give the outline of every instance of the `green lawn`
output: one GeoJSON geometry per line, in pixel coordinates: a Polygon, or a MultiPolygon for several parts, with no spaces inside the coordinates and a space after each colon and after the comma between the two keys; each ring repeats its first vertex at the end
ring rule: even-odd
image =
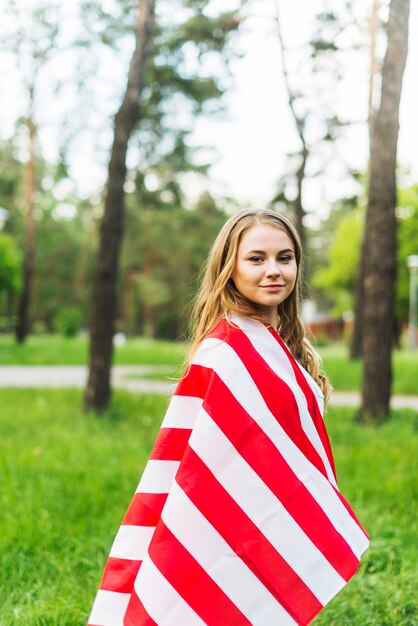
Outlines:
{"type": "MultiPolygon", "coordinates": [[[[87,342],[86,338],[66,339],[58,335],[30,337],[26,345],[17,346],[12,336],[0,336],[0,364],[59,364],[66,365],[87,363],[87,342]]],[[[187,348],[187,344],[180,342],[156,341],[139,338],[129,339],[125,345],[115,349],[115,363],[122,365],[168,365],[166,372],[152,373],[146,376],[153,379],[159,379],[169,376],[178,376],[181,371],[187,348]]],[[[328,374],[334,387],[338,391],[359,390],[361,377],[361,363],[357,361],[349,361],[346,346],[338,345],[320,348],[325,370],[328,374]]],[[[394,352],[394,394],[418,395],[418,350],[414,352],[398,351],[394,352]]]]}
{"type": "MultiPolygon", "coordinates": [[[[348,358],[348,351],[346,347],[341,345],[337,345],[325,348],[320,348],[320,353],[323,360],[324,368],[328,375],[334,387],[338,391],[342,391],[359,390],[361,383],[361,371],[362,369],[360,360],[352,361],[348,358]]],[[[412,352],[404,350],[396,350],[393,356],[394,380],[393,393],[403,395],[418,395],[418,350],[412,352]]]]}
{"type": "MultiPolygon", "coordinates": [[[[0,335],[0,364],[33,365],[73,365],[86,364],[88,360],[88,344],[86,338],[76,338],[68,339],[59,335],[37,336],[31,336],[24,345],[17,345],[13,336],[0,335]]],[[[137,338],[128,340],[124,346],[115,348],[115,363],[122,365],[137,365],[141,364],[158,365],[171,365],[176,366],[184,360],[187,347],[186,343],[137,338]]]]}
{"type": "MultiPolygon", "coordinates": [[[[166,398],[115,393],[113,409],[101,418],[80,413],[81,392],[70,390],[0,390],[0,552],[2,560],[0,571],[0,625],[5,626],[84,626],[101,576],[103,566],[113,538],[137,484],[165,410],[166,398]]],[[[418,622],[418,548],[417,489],[418,414],[408,411],[393,412],[392,420],[377,428],[356,425],[351,409],[331,409],[327,419],[333,443],[341,487],[372,536],[372,544],[363,561],[360,572],[315,621],[315,626],[415,626],[418,622]]]]}

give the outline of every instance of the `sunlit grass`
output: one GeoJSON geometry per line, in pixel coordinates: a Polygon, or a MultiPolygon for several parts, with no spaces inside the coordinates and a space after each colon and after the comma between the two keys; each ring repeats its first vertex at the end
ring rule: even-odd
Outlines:
{"type": "MultiPolygon", "coordinates": [[[[84,626],[97,588],[108,551],[143,469],[167,404],[166,398],[115,393],[112,410],[100,418],[81,413],[81,392],[70,390],[1,390],[0,415],[0,552],[2,556],[0,595],[0,624],[6,626],[84,626]]],[[[418,448],[418,414],[409,411],[393,412],[392,420],[377,428],[359,426],[354,419],[354,412],[348,409],[331,409],[327,418],[336,457],[340,486],[371,535],[372,543],[358,574],[314,622],[319,626],[413,626],[418,620],[418,574],[416,569],[418,526],[416,507],[418,484],[416,452],[418,448]]]]}
{"type": "MultiPolygon", "coordinates": [[[[86,364],[88,347],[86,338],[66,339],[58,335],[30,337],[25,345],[19,347],[11,336],[0,336],[0,364],[67,365],[86,364]]],[[[121,365],[163,365],[168,367],[158,373],[153,372],[145,376],[152,379],[163,379],[169,377],[178,377],[183,365],[187,348],[187,343],[134,338],[128,340],[125,345],[115,348],[115,363],[121,365]]],[[[360,390],[362,365],[359,360],[351,361],[348,356],[348,349],[342,343],[324,347],[320,347],[319,351],[323,359],[324,367],[336,391],[345,391],[360,390]]],[[[394,352],[394,383],[393,392],[397,394],[418,395],[418,350],[412,352],[403,350],[394,352]]]]}
{"type": "MultiPolygon", "coordinates": [[[[362,365],[360,360],[350,360],[348,354],[348,349],[342,344],[319,349],[323,362],[324,368],[332,383],[336,391],[348,391],[360,389],[361,383],[362,365]]],[[[393,391],[395,394],[418,395],[418,350],[414,351],[398,350],[393,353],[393,364],[394,378],[393,391]]]]}
{"type": "MultiPolygon", "coordinates": [[[[18,345],[12,336],[0,335],[0,364],[33,365],[79,365],[86,364],[88,360],[88,341],[86,337],[66,338],[59,335],[35,336],[30,336],[24,345],[18,345]]],[[[183,342],[176,342],[146,339],[142,338],[128,339],[124,345],[115,347],[115,363],[123,365],[138,365],[142,364],[157,365],[171,365],[176,366],[183,361],[188,346],[183,342]]]]}

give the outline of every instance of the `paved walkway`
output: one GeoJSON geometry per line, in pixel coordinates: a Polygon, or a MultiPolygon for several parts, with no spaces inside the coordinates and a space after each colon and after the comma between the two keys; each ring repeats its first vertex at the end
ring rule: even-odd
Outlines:
{"type": "MultiPolygon", "coordinates": [[[[2,365],[0,369],[0,387],[15,387],[22,388],[29,387],[52,388],[69,387],[84,388],[87,378],[87,368],[83,366],[6,366],[2,365]]],[[[149,374],[168,371],[169,366],[114,366],[112,372],[112,385],[116,388],[122,388],[134,392],[167,395],[172,393],[176,385],[176,381],[146,379],[140,377],[149,374]]],[[[336,406],[358,406],[360,402],[360,394],[356,392],[338,392],[334,391],[331,397],[330,404],[336,406]]],[[[411,408],[418,411],[418,396],[393,396],[391,403],[392,408],[411,408]]]]}

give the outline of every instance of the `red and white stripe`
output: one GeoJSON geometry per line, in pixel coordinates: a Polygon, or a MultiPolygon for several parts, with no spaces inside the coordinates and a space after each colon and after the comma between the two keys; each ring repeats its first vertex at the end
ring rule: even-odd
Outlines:
{"type": "Polygon", "coordinates": [[[308,373],[296,362],[275,331],[258,322],[233,316],[230,323],[222,322],[201,345],[172,398],[146,468],[113,545],[89,620],[89,626],[245,626],[291,626],[308,624],[355,573],[369,540],[348,503],[338,490],[330,445],[322,418],[323,395],[308,373]]]}

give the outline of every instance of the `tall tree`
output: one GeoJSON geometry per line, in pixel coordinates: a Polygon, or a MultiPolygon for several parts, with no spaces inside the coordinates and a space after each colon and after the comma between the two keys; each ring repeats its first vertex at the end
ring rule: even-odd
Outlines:
{"type": "MultiPolygon", "coordinates": [[[[123,230],[124,202],[124,185],[126,177],[126,148],[136,125],[138,142],[137,149],[141,159],[141,172],[143,176],[154,167],[164,179],[168,173],[167,163],[174,165],[174,170],[182,171],[187,159],[184,152],[186,146],[184,125],[193,127],[195,116],[201,112],[205,103],[220,97],[223,92],[222,85],[218,85],[215,77],[209,75],[203,60],[207,55],[212,58],[209,67],[213,67],[213,55],[223,54],[229,36],[239,25],[234,12],[222,13],[215,17],[206,12],[207,3],[202,0],[182,0],[179,7],[184,20],[173,24],[171,8],[166,3],[165,8],[170,9],[170,21],[165,23],[159,11],[154,38],[151,34],[152,28],[145,29],[150,39],[153,55],[147,66],[146,76],[142,75],[140,89],[133,90],[128,86],[124,99],[136,97],[136,123],[129,126],[129,134],[125,131],[124,165],[119,160],[119,191],[118,202],[111,213],[108,207],[111,201],[109,197],[111,170],[109,172],[100,248],[94,282],[92,301],[90,366],[85,401],[86,407],[100,411],[107,406],[110,395],[110,372],[112,357],[112,343],[116,313],[116,283],[123,230]],[[110,225],[108,214],[115,218],[114,226],[110,225]],[[109,242],[112,237],[113,244],[111,248],[109,242]],[[104,238],[106,231],[108,240],[104,238]]],[[[179,201],[177,180],[175,175],[165,191],[179,201]]],[[[130,78],[135,75],[131,69],[130,78]]]]}
{"type": "Polygon", "coordinates": [[[91,333],[88,381],[85,396],[85,407],[98,411],[102,410],[108,405],[110,394],[110,375],[117,297],[117,280],[120,252],[123,236],[125,199],[124,187],[127,169],[126,159],[129,140],[140,119],[139,99],[144,88],[147,61],[153,45],[155,21],[155,0],[139,0],[135,25],[135,47],[129,69],[126,90],[120,107],[115,117],[114,126],[114,137],[109,165],[103,217],[100,230],[100,241],[93,281],[90,328],[91,333]]]}
{"type": "MultiPolygon", "coordinates": [[[[370,68],[369,81],[368,106],[368,120],[369,144],[371,146],[373,121],[377,109],[376,104],[376,97],[379,91],[378,86],[380,82],[380,75],[381,69],[377,51],[377,43],[378,35],[381,25],[379,14],[381,4],[380,0],[373,0],[369,23],[369,64],[370,68]]],[[[362,357],[364,329],[364,261],[366,253],[364,249],[362,252],[355,283],[354,316],[353,330],[350,343],[350,358],[354,359],[362,357]]]]}
{"type": "Polygon", "coordinates": [[[24,192],[25,234],[22,285],[18,306],[15,332],[17,341],[21,344],[28,335],[30,328],[30,305],[35,272],[35,223],[34,214],[36,193],[38,189],[38,178],[36,168],[36,162],[39,155],[37,140],[38,132],[36,114],[36,105],[41,74],[56,48],[56,42],[59,29],[59,16],[58,7],[52,3],[35,2],[28,6],[12,1],[8,5],[4,15],[6,23],[15,25],[5,31],[5,35],[2,39],[2,45],[10,53],[14,55],[19,73],[23,90],[23,99],[27,101],[26,111],[18,125],[25,130],[27,156],[24,167],[24,192]]]}
{"type": "Polygon", "coordinates": [[[25,224],[25,237],[22,287],[19,299],[17,314],[17,321],[15,330],[16,338],[19,343],[23,343],[30,331],[30,307],[35,269],[35,223],[34,214],[35,204],[34,200],[37,189],[36,164],[36,143],[37,129],[34,114],[34,94],[35,88],[33,82],[29,87],[29,111],[25,124],[27,131],[28,155],[24,168],[25,224]]]}
{"type": "Polygon", "coordinates": [[[276,23],[283,75],[289,106],[299,141],[299,148],[295,153],[290,155],[290,170],[279,180],[279,190],[271,204],[282,203],[291,209],[294,221],[303,242],[306,238],[304,220],[307,213],[304,195],[304,189],[307,177],[322,176],[329,166],[335,165],[336,160],[341,161],[336,149],[341,130],[348,122],[340,117],[336,97],[341,79],[343,75],[342,68],[347,48],[339,42],[344,40],[344,31],[350,30],[351,38],[356,26],[352,13],[350,0],[335,7],[335,3],[324,2],[321,11],[316,14],[313,23],[309,42],[305,45],[296,48],[288,43],[283,33],[285,29],[281,15],[280,0],[276,0],[276,23]],[[292,196],[287,192],[288,187],[292,196]]]}
{"type": "Polygon", "coordinates": [[[364,366],[361,410],[360,415],[362,420],[380,421],[388,415],[392,380],[392,369],[391,356],[395,323],[394,312],[396,268],[396,217],[395,213],[397,196],[396,177],[396,163],[399,126],[399,107],[408,47],[409,0],[391,0],[387,28],[387,47],[382,69],[381,98],[379,108],[373,116],[371,135],[369,188],[363,251],[364,255],[364,331],[363,344],[364,366]]]}

